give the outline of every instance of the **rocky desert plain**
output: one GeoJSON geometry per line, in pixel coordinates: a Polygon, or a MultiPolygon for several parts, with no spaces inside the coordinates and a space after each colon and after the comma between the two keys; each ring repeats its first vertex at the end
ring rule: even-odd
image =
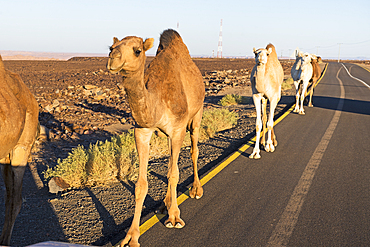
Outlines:
{"type": "MultiPolygon", "coordinates": [[[[96,141],[109,139],[113,135],[121,133],[133,127],[135,123],[126,100],[121,75],[111,75],[106,69],[107,57],[74,57],[66,61],[56,60],[5,60],[4,64],[8,70],[18,73],[37,99],[40,111],[39,118],[40,124],[46,128],[46,138],[38,140],[28,164],[23,185],[23,205],[16,221],[11,242],[12,246],[24,246],[46,241],[57,241],[87,245],[109,246],[117,244],[124,236],[131,223],[134,211],[134,181],[118,181],[110,186],[78,189],[72,188],[56,193],[50,193],[48,183],[43,176],[43,171],[56,165],[58,159],[66,158],[72,149],[80,145],[87,147],[96,141]]],[[[203,108],[222,107],[216,103],[226,94],[237,94],[251,98],[251,92],[249,76],[254,64],[254,59],[212,58],[193,58],[202,73],[206,87],[206,97],[203,108]]],[[[253,101],[249,99],[248,103],[224,107],[239,114],[238,124],[234,128],[217,133],[214,138],[199,143],[200,152],[198,165],[201,178],[240,146],[254,136],[255,126],[255,112],[253,101]]],[[[150,160],[149,167],[149,191],[145,201],[142,216],[142,222],[152,216],[161,203],[165,195],[167,186],[167,170],[168,156],[150,160]]],[[[180,178],[178,189],[179,194],[185,192],[192,184],[192,166],[189,148],[185,147],[181,151],[179,160],[180,178]]],[[[295,91],[294,86],[290,89],[284,90],[275,114],[280,115],[295,102],[295,91]]],[[[0,226],[4,223],[4,195],[5,191],[3,180],[0,180],[1,189],[0,204],[0,226]]],[[[290,70],[295,60],[281,60],[284,70],[285,78],[290,78],[290,70]]],[[[153,58],[154,57],[147,57],[147,66],[153,58]]],[[[276,133],[278,140],[280,133],[276,133]]]]}

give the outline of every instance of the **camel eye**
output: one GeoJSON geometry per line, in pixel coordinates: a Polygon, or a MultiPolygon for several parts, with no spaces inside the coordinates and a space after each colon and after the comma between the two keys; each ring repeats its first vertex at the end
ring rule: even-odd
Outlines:
{"type": "Polygon", "coordinates": [[[135,55],[138,57],[140,55],[141,51],[141,49],[134,49],[135,55]]]}

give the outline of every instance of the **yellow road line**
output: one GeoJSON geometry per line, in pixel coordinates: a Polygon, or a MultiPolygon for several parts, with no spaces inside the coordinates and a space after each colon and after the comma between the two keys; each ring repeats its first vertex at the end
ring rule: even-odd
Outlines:
{"type": "MultiPolygon", "coordinates": [[[[224,161],[214,169],[211,171],[200,180],[201,184],[204,185],[220,172],[250,147],[254,144],[256,140],[256,135],[251,140],[244,144],[236,151],[224,161]]],[[[161,214],[156,214],[146,221],[139,227],[141,236],[144,233],[161,220],[165,215],[161,214]]],[[[190,188],[176,199],[178,204],[179,205],[189,198],[189,194],[190,188]]],[[[278,119],[274,121],[274,126],[284,119],[289,113],[293,111],[295,104],[293,104],[290,109],[289,109],[282,115],[278,119]]],[[[328,65],[327,63],[322,74],[322,75],[314,86],[316,86],[320,82],[326,71],[328,65]]]]}
{"type": "Polygon", "coordinates": [[[353,64],[359,66],[364,69],[368,71],[369,72],[370,72],[369,68],[365,67],[364,65],[358,64],[353,64]]]}
{"type": "Polygon", "coordinates": [[[321,80],[324,76],[326,72],[328,65],[328,64],[327,62],[324,68],[323,72],[320,78],[319,78],[314,86],[316,87],[317,85],[321,80]]]}

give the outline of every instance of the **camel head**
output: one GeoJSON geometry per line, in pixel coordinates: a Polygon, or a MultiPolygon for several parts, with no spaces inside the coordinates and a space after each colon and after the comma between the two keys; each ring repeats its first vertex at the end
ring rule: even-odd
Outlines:
{"type": "Polygon", "coordinates": [[[268,57],[272,51],[272,48],[267,49],[261,48],[257,50],[254,48],[253,47],[253,51],[255,55],[255,60],[257,65],[263,65],[267,63],[267,61],[268,57]]]}
{"type": "Polygon", "coordinates": [[[318,57],[316,55],[312,54],[311,55],[311,60],[312,64],[313,62],[317,63],[318,61],[318,57]]]}
{"type": "Polygon", "coordinates": [[[298,58],[301,56],[302,52],[297,48],[295,51],[295,57],[298,58]]]}
{"type": "Polygon", "coordinates": [[[152,48],[154,40],[153,38],[148,38],[143,43],[143,39],[138,37],[133,36],[129,36],[124,38],[120,41],[115,37],[113,40],[114,44],[110,47],[109,60],[108,58],[107,68],[111,73],[115,74],[120,72],[123,74],[125,74],[136,71],[143,67],[145,63],[145,52],[151,48],[152,48]]]}
{"type": "Polygon", "coordinates": [[[312,55],[306,52],[302,54],[301,55],[301,59],[302,65],[306,64],[311,63],[312,57],[312,55]]]}

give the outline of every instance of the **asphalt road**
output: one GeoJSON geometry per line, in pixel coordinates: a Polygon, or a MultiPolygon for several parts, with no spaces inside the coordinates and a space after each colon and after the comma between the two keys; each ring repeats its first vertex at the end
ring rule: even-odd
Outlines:
{"type": "Polygon", "coordinates": [[[248,158],[252,148],[246,150],[212,179],[204,185],[205,195],[199,200],[187,199],[180,205],[181,215],[187,225],[182,229],[167,229],[163,224],[163,219],[144,233],[139,240],[142,246],[328,246],[370,246],[370,89],[362,83],[370,84],[370,73],[357,65],[330,63],[324,76],[316,88],[314,94],[314,108],[305,107],[306,115],[301,116],[292,112],[274,127],[279,143],[274,153],[261,152],[261,160],[252,160],[248,158]]]}

